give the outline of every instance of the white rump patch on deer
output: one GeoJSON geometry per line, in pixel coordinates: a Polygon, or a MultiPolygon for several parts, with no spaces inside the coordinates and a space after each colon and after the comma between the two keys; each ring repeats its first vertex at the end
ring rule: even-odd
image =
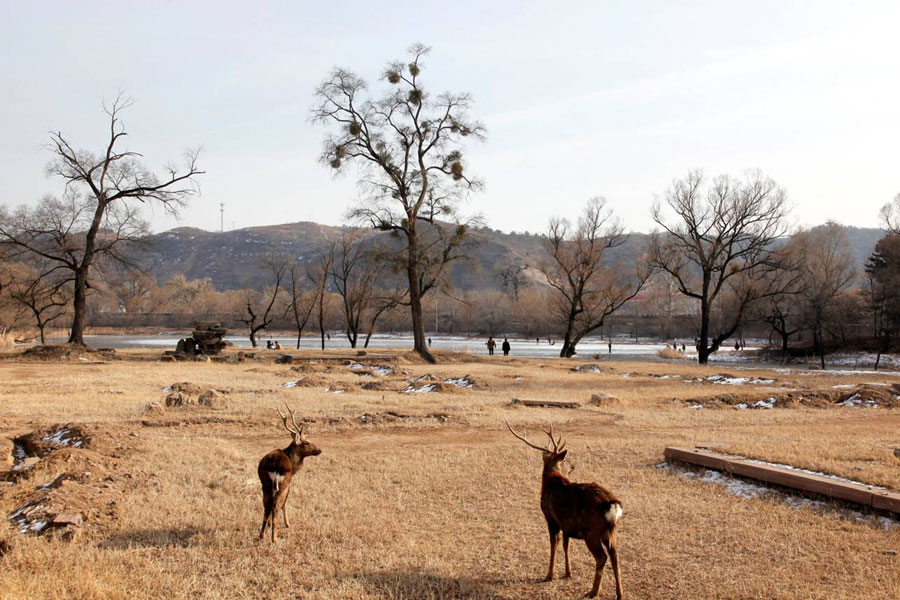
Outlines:
{"type": "Polygon", "coordinates": [[[281,481],[284,479],[284,475],[276,472],[269,472],[268,474],[272,482],[274,492],[278,492],[280,488],[281,481]]]}
{"type": "Polygon", "coordinates": [[[612,524],[616,524],[621,517],[623,512],[620,504],[614,502],[610,507],[605,514],[605,517],[608,522],[612,524]]]}

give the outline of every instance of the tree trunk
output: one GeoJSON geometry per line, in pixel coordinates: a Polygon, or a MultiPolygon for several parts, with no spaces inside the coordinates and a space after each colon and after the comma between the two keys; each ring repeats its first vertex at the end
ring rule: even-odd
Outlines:
{"type": "Polygon", "coordinates": [[[421,300],[421,291],[419,287],[418,272],[418,242],[414,223],[411,219],[408,237],[409,242],[407,272],[409,282],[410,306],[414,340],[414,346],[413,350],[429,363],[436,363],[434,356],[429,352],[426,341],[421,300]]]}
{"type": "Polygon", "coordinates": [[[251,343],[251,347],[255,348],[257,347],[256,332],[252,330],[251,331],[249,337],[249,339],[251,343]]]}
{"type": "Polygon", "coordinates": [[[708,345],[709,327],[709,322],[710,318],[708,302],[701,301],[701,323],[700,338],[698,348],[698,364],[708,364],[710,352],[708,345]]]}
{"type": "Polygon", "coordinates": [[[85,268],[79,267],[75,272],[73,303],[73,319],[72,326],[68,343],[84,346],[84,331],[86,324],[86,292],[87,272],[85,268]]]}
{"type": "Polygon", "coordinates": [[[300,349],[301,340],[302,336],[302,328],[298,328],[297,340],[296,345],[296,349],[300,349]]]}

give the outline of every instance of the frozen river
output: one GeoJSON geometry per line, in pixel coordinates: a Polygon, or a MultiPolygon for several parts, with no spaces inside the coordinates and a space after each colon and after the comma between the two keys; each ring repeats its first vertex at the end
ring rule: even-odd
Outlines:
{"type": "MultiPolygon", "coordinates": [[[[661,342],[654,343],[643,341],[639,342],[613,341],[611,356],[606,341],[598,338],[587,338],[577,346],[578,355],[586,357],[599,353],[607,358],[618,359],[637,357],[643,359],[656,358],[656,353],[666,345],[661,342]]],[[[157,348],[161,350],[174,350],[180,336],[167,334],[158,336],[102,335],[85,336],[86,343],[91,347],[124,349],[133,348],[157,348]]],[[[512,338],[511,342],[511,356],[552,358],[558,357],[561,347],[561,340],[552,345],[544,338],[538,343],[533,339],[512,338]]],[[[432,336],[432,349],[487,354],[485,337],[443,336],[432,336]]],[[[368,349],[390,348],[395,349],[412,349],[412,335],[395,335],[379,334],[372,337],[368,349]]],[[[273,334],[271,338],[267,335],[258,339],[259,348],[264,350],[267,339],[278,339],[285,349],[295,348],[297,339],[273,334]]],[[[349,343],[344,335],[332,334],[330,340],[326,340],[326,349],[350,349],[349,343]]],[[[311,336],[302,338],[301,349],[315,350],[320,348],[320,338],[311,336]]],[[[251,347],[247,336],[230,335],[225,338],[239,347],[251,347]]],[[[501,354],[500,347],[503,338],[495,338],[497,342],[496,354],[501,354]]],[[[720,350],[719,355],[728,354],[730,350],[720,350]]],[[[51,340],[52,343],[65,340],[51,340]]],[[[689,346],[689,356],[692,350],[689,346]]]]}

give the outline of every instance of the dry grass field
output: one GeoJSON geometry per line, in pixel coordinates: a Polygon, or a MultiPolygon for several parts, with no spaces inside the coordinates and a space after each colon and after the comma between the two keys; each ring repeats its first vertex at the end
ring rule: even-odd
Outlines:
{"type": "MultiPolygon", "coordinates": [[[[442,355],[439,365],[425,365],[401,353],[368,362],[391,367],[393,373],[362,375],[339,360],[308,360],[280,366],[271,354],[237,363],[159,362],[144,352],[118,352],[114,358],[93,354],[60,361],[0,356],[0,471],[11,469],[12,438],[36,431],[37,440],[69,428],[69,446],[57,448],[47,441],[41,461],[0,477],[0,510],[8,517],[31,501],[31,511],[0,523],[0,596],[4,598],[411,598],[577,598],[590,589],[594,563],[582,542],[571,543],[573,578],[542,583],[550,551],[539,504],[541,458],[506,432],[504,419],[538,439],[538,426],[551,422],[567,438],[573,479],[598,481],[620,495],[624,505],[618,541],[626,594],[632,598],[668,599],[755,598],[900,598],[900,526],[835,505],[798,506],[775,497],[739,497],[721,485],[660,465],[665,445],[717,444],[723,450],[900,489],[900,461],[891,451],[900,445],[900,409],[891,388],[900,377],[652,363],[599,363],[600,369],[571,370],[578,362],[442,355]],[[274,407],[286,401],[308,420],[309,436],[324,452],[306,461],[287,504],[292,528],[280,530],[277,545],[255,539],[263,516],[256,464],[266,452],[289,443],[274,407]],[[165,402],[164,388],[180,381],[225,392],[223,407],[190,406],[140,412],[149,402],[165,402]],[[19,532],[56,513],[79,514],[84,525],[44,529],[41,535],[19,532]],[[583,406],[571,410],[510,405],[511,398],[576,400],[583,406]],[[427,374],[436,377],[438,392],[402,393],[411,379],[427,374]],[[879,408],[836,405],[850,394],[879,403],[879,408]],[[440,382],[465,376],[476,384],[466,389],[440,382]],[[592,406],[591,393],[614,395],[619,400],[592,406]],[[775,408],[740,409],[761,400],[775,408]]],[[[613,574],[607,567],[601,597],[614,598],[613,574]]]]}

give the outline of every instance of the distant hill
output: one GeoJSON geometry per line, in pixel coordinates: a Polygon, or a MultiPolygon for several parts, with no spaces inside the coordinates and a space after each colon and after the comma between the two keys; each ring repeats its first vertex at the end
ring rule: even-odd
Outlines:
{"type": "MultiPolygon", "coordinates": [[[[294,257],[304,262],[314,261],[329,244],[355,228],[322,225],[309,222],[248,228],[224,232],[210,232],[194,228],[177,228],[151,236],[149,248],[138,261],[162,282],[180,274],[191,279],[209,278],[218,290],[262,287],[267,284],[267,274],[262,267],[264,257],[273,252],[294,257]]],[[[535,266],[542,260],[544,253],[541,236],[533,234],[504,233],[486,228],[473,230],[472,236],[476,243],[470,263],[456,263],[450,273],[450,281],[459,291],[499,289],[500,283],[497,270],[512,264],[526,266],[526,276],[534,278],[536,274],[535,266]]],[[[848,227],[847,231],[857,268],[861,270],[874,245],[883,234],[880,229],[848,227]]],[[[611,253],[614,261],[624,260],[639,253],[646,242],[647,234],[633,233],[626,242],[611,253]]],[[[387,233],[366,229],[361,232],[366,236],[387,236],[387,233]]]]}

